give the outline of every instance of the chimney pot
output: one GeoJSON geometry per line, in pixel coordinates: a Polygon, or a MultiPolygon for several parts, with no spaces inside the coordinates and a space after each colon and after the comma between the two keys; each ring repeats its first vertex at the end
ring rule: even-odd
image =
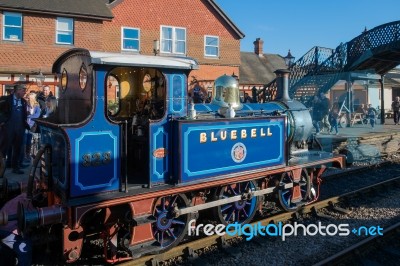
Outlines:
{"type": "Polygon", "coordinates": [[[259,56],[263,56],[263,45],[264,41],[259,38],[255,38],[257,39],[253,42],[254,46],[254,50],[255,54],[257,54],[259,56]]]}

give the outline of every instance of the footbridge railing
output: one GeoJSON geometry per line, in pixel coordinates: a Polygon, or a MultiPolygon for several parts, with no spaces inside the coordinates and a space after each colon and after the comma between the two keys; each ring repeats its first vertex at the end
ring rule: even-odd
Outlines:
{"type": "MultiPolygon", "coordinates": [[[[368,71],[373,74],[377,73],[381,75],[400,64],[400,21],[395,21],[390,23],[384,24],[364,32],[347,43],[342,43],[335,49],[320,47],[314,47],[310,50],[298,60],[289,68],[290,72],[289,91],[291,97],[304,102],[308,101],[310,97],[318,92],[327,92],[339,80],[347,78],[349,72],[361,70],[368,71]]],[[[276,94],[276,82],[275,80],[264,86],[264,88],[260,93],[264,101],[272,100],[276,94]]]]}

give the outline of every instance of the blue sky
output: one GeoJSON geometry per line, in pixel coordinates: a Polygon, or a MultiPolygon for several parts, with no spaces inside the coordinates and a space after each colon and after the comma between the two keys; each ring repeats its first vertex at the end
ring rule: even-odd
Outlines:
{"type": "Polygon", "coordinates": [[[289,48],[297,60],[313,47],[318,46],[330,48],[336,48],[341,42],[346,43],[363,32],[365,26],[369,30],[377,26],[390,22],[400,20],[400,0],[336,0],[332,1],[312,0],[286,0],[282,1],[260,0],[214,0],[246,36],[241,41],[241,51],[254,51],[253,41],[259,37],[264,40],[264,53],[279,54],[285,56],[289,48]]]}

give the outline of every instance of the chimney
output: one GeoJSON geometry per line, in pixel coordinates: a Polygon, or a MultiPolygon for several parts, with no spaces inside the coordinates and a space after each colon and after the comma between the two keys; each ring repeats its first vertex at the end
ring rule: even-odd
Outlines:
{"type": "Polygon", "coordinates": [[[256,38],[256,41],[253,42],[254,46],[254,50],[255,54],[257,54],[259,56],[263,56],[263,45],[264,41],[260,38],[256,38]]]}
{"type": "Polygon", "coordinates": [[[289,70],[285,69],[279,69],[274,72],[276,74],[277,84],[277,94],[275,100],[286,102],[291,101],[291,99],[289,96],[288,80],[290,72],[289,70]]]}

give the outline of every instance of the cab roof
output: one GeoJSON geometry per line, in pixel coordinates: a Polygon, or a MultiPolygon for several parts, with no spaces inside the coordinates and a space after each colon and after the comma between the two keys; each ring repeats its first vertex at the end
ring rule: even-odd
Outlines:
{"type": "Polygon", "coordinates": [[[59,57],[54,63],[52,69],[53,73],[57,72],[58,67],[67,59],[75,54],[84,54],[90,57],[91,64],[96,65],[128,66],[150,67],[159,68],[184,69],[190,70],[199,68],[197,61],[191,58],[187,57],[159,56],[155,56],[135,54],[115,53],[108,52],[90,51],[83,49],[72,49],[67,51],[61,55],[59,57]]]}

